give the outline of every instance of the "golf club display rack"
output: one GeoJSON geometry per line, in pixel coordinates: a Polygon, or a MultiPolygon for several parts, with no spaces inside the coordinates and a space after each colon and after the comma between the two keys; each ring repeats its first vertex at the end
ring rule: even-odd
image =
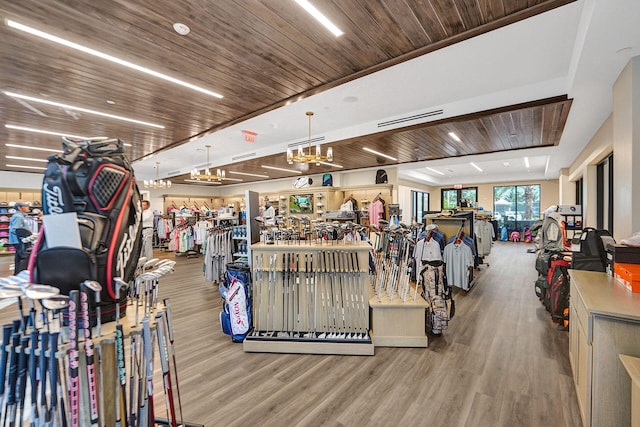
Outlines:
{"type": "Polygon", "coordinates": [[[262,244],[251,244],[253,284],[253,311],[254,329],[243,342],[245,352],[300,353],[358,355],[374,355],[374,347],[369,329],[369,310],[370,288],[368,284],[369,254],[371,247],[365,242],[342,243],[338,242],[320,243],[299,241],[295,243],[262,244]]]}
{"type": "MultiPolygon", "coordinates": [[[[160,273],[144,273],[136,278],[136,288],[140,296],[126,306],[126,315],[117,321],[89,327],[90,284],[95,282],[86,281],[68,297],[51,293],[52,286],[29,283],[23,274],[0,279],[0,292],[6,297],[17,297],[19,318],[1,327],[2,339],[0,346],[2,366],[6,368],[0,388],[0,403],[3,425],[59,426],[64,425],[95,426],[138,425],[142,426],[179,425],[186,427],[205,427],[201,425],[182,421],[182,411],[174,346],[173,328],[169,301],[156,302],[158,278],[160,273]],[[154,363],[159,358],[163,380],[159,386],[154,379],[154,363]],[[164,396],[158,395],[156,402],[164,402],[163,412],[158,411],[154,404],[154,389],[164,388],[164,396]],[[22,298],[29,301],[30,311],[26,316],[23,312],[22,298]],[[23,296],[10,292],[21,288],[23,296]],[[63,311],[67,320],[63,323],[63,311]]],[[[95,290],[98,294],[101,289],[100,285],[95,290]]]]}

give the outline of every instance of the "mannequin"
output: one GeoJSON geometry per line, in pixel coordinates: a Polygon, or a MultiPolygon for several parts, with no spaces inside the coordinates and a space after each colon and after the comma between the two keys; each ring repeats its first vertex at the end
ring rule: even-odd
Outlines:
{"type": "Polygon", "coordinates": [[[265,199],[265,203],[263,215],[262,214],[265,224],[268,225],[275,225],[275,208],[273,207],[268,199],[265,199]]]}

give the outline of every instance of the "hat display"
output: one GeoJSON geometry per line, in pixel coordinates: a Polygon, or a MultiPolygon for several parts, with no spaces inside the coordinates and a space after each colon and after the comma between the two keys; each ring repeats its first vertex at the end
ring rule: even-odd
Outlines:
{"type": "Polygon", "coordinates": [[[16,209],[12,208],[11,207],[8,211],[8,213],[13,214],[17,213],[16,212],[16,209]]]}
{"type": "Polygon", "coordinates": [[[32,206],[36,207],[40,207],[41,206],[41,202],[38,200],[36,200],[32,202],[32,206]]]}
{"type": "Polygon", "coordinates": [[[24,202],[20,201],[13,204],[15,209],[17,209],[24,206],[29,206],[29,204],[28,202],[24,202]]]}

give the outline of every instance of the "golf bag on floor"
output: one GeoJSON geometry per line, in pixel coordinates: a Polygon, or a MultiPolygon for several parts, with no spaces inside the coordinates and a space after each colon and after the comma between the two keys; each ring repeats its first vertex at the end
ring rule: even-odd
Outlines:
{"type": "Polygon", "coordinates": [[[545,306],[550,313],[553,321],[558,324],[566,326],[569,320],[568,314],[570,287],[568,270],[570,263],[564,260],[561,255],[553,255],[551,262],[551,266],[548,275],[549,290],[545,299],[545,306]]]}
{"type": "MultiPolygon", "coordinates": [[[[62,294],[68,294],[86,280],[95,280],[103,286],[100,298],[102,322],[115,320],[116,300],[113,279],[118,277],[127,282],[132,281],[141,248],[141,210],[140,195],[130,163],[124,152],[123,142],[117,139],[99,141],[71,141],[63,138],[63,153],[48,157],[49,162],[44,175],[42,194],[44,215],[75,213],[82,247],[54,246],[56,242],[46,242],[47,231],[43,226],[33,249],[29,264],[32,282],[52,285],[60,288],[62,294]]],[[[122,317],[126,312],[126,301],[123,295],[120,300],[122,317]]],[[[91,324],[95,324],[95,307],[92,301],[91,324]]]]}
{"type": "Polygon", "coordinates": [[[549,291],[549,286],[548,275],[551,264],[551,257],[558,253],[554,251],[547,251],[541,248],[537,253],[536,262],[535,267],[539,274],[535,284],[535,292],[542,303],[546,299],[549,291]]]}
{"type": "Polygon", "coordinates": [[[443,261],[429,261],[421,267],[418,286],[421,286],[421,292],[422,296],[429,305],[426,312],[425,327],[426,331],[438,335],[448,328],[448,323],[455,313],[455,304],[452,295],[452,291],[451,287],[447,285],[443,261]]]}
{"type": "Polygon", "coordinates": [[[220,313],[220,322],[223,333],[231,336],[233,342],[242,342],[252,327],[252,316],[251,312],[252,304],[252,296],[251,273],[248,265],[240,263],[227,264],[227,271],[225,284],[219,287],[219,292],[224,300],[223,309],[220,313]]]}

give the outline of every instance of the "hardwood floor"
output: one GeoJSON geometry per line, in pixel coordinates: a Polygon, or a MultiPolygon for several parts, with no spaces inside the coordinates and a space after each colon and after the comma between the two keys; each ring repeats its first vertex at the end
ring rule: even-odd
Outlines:
{"type": "MultiPolygon", "coordinates": [[[[204,282],[200,258],[177,258],[176,273],[161,281],[160,296],[172,299],[180,383],[185,420],[211,426],[318,426],[390,426],[581,426],[568,357],[568,332],[557,330],[535,295],[533,285],[537,274],[534,267],[534,255],[526,252],[531,245],[497,242],[490,257],[486,259],[490,266],[482,265],[476,286],[468,293],[456,292],[456,314],[443,337],[430,337],[429,348],[375,348],[375,356],[329,356],[244,353],[241,344],[235,344],[221,332],[218,319],[221,302],[216,286],[204,282]]],[[[0,320],[4,321],[16,311],[14,306],[0,310],[0,320]]],[[[7,275],[6,257],[0,260],[0,275],[7,275]]],[[[158,376],[156,396],[162,396],[161,381],[158,376]]]]}

